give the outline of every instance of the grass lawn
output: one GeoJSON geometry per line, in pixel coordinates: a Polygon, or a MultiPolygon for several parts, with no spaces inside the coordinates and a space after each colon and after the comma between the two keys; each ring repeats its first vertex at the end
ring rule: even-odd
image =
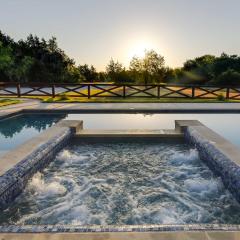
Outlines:
{"type": "Polygon", "coordinates": [[[55,97],[57,98],[47,98],[41,99],[44,101],[42,102],[51,103],[102,103],[213,103],[234,102],[240,102],[240,100],[222,100],[222,101],[215,99],[204,99],[173,98],[159,98],[161,99],[155,98],[143,98],[131,97],[127,98],[109,97],[94,97],[89,99],[85,97],[63,97],[65,98],[59,97],[55,97]]]}
{"type": "Polygon", "coordinates": [[[8,105],[20,103],[22,101],[15,99],[17,100],[13,99],[0,99],[0,107],[7,106],[8,105]]]}
{"type": "MultiPolygon", "coordinates": [[[[129,97],[125,98],[117,97],[92,97],[89,99],[86,97],[74,97],[68,96],[67,94],[65,95],[58,96],[54,98],[47,96],[27,96],[22,98],[34,99],[38,99],[45,103],[240,103],[240,100],[228,100],[224,99],[222,100],[217,99],[200,98],[202,99],[196,98],[197,99],[187,98],[160,98],[136,97],[129,97]]],[[[13,97],[13,99],[3,99],[2,101],[0,97],[0,106],[2,106],[3,106],[5,100],[5,105],[11,104],[18,103],[20,102],[17,97],[13,97]],[[12,100],[15,99],[17,100],[12,100]],[[2,105],[1,104],[3,101],[2,105]]]]}

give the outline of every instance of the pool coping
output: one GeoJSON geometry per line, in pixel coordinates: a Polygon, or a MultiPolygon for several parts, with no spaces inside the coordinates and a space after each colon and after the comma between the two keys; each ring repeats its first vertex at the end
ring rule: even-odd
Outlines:
{"type": "Polygon", "coordinates": [[[151,114],[170,113],[168,114],[175,113],[181,113],[185,114],[190,113],[194,113],[199,114],[197,113],[208,114],[239,114],[240,112],[240,108],[238,109],[231,109],[233,108],[225,109],[221,109],[217,108],[213,109],[204,109],[206,108],[198,109],[181,109],[177,108],[175,109],[147,109],[133,108],[125,109],[127,108],[119,109],[103,109],[99,108],[101,109],[21,109],[16,111],[4,113],[0,115],[0,120],[3,120],[7,118],[14,117],[18,115],[29,114],[101,114],[151,114]]]}
{"type": "Polygon", "coordinates": [[[124,113],[128,114],[147,113],[151,114],[164,113],[220,113],[218,114],[225,113],[240,113],[240,108],[238,109],[217,109],[219,108],[213,109],[204,109],[206,108],[198,109],[193,109],[195,108],[189,109],[181,109],[177,108],[173,109],[147,109],[133,108],[125,109],[127,108],[120,109],[116,109],[112,108],[108,109],[100,109],[102,108],[96,109],[72,109],[68,108],[70,109],[23,109],[19,111],[24,114],[33,113],[37,113],[35,114],[42,113],[46,113],[44,114],[51,113],[69,114],[86,113],[97,113],[113,113],[119,114],[124,113]]]}
{"type": "Polygon", "coordinates": [[[82,126],[82,121],[67,120],[63,120],[52,126],[47,129],[23,143],[11,150],[2,155],[1,156],[1,161],[5,161],[6,163],[4,166],[0,165],[0,177],[24,159],[26,158],[39,148],[41,149],[43,145],[47,144],[51,141],[55,140],[64,132],[68,130],[72,131],[72,133],[74,133],[79,130],[82,126]]]}
{"type": "Polygon", "coordinates": [[[184,133],[184,137],[187,142],[193,145],[197,148],[201,160],[205,162],[208,167],[218,176],[221,177],[223,183],[225,188],[229,190],[240,204],[240,150],[233,144],[220,135],[215,132],[211,129],[207,127],[200,122],[196,120],[175,120],[175,126],[176,130],[184,133]]]}
{"type": "Polygon", "coordinates": [[[240,231],[240,225],[220,224],[183,224],[185,225],[177,224],[145,224],[143,225],[25,225],[19,226],[21,225],[16,225],[0,226],[0,233],[91,233],[98,233],[116,232],[114,233],[123,232],[176,232],[180,231],[189,232],[194,232],[211,231],[209,232],[218,231],[240,231]]]}
{"type": "MultiPolygon", "coordinates": [[[[16,225],[0,226],[0,233],[41,233],[70,232],[68,233],[78,232],[82,233],[87,232],[154,232],[179,231],[189,232],[202,231],[240,231],[240,225],[220,224],[187,224],[181,225],[175,224],[159,225],[122,225],[112,226],[114,225],[106,226],[88,226],[80,225],[82,226],[66,225],[26,225],[20,226],[16,225]]],[[[211,145],[211,149],[217,150],[228,158],[239,167],[238,157],[235,160],[236,153],[240,155],[240,151],[231,143],[198,121],[194,120],[175,120],[176,125],[175,130],[176,135],[183,136],[191,143],[195,145],[198,149],[200,147],[194,138],[196,132],[202,134],[206,141],[211,145]],[[227,144],[227,147],[223,147],[227,144]],[[235,153],[232,155],[232,151],[235,153]],[[233,156],[233,159],[230,158],[233,156]]],[[[65,120],[52,127],[45,131],[39,135],[43,135],[49,131],[53,133],[58,128],[71,128],[77,135],[81,135],[82,121],[73,121],[65,120]]],[[[122,131],[119,136],[122,136],[123,132],[126,135],[132,135],[133,131],[126,132],[122,131]]],[[[85,130],[86,136],[94,133],[85,130]]],[[[116,131],[115,132],[111,132],[109,137],[116,135],[116,131]]],[[[105,132],[97,133],[101,136],[107,133],[105,132]]],[[[207,161],[213,161],[210,159],[205,159],[207,161]]],[[[228,188],[228,184],[224,184],[228,188]]],[[[53,113],[52,109],[50,112],[53,113]]],[[[139,136],[142,137],[141,133],[139,136]]],[[[144,134],[146,137],[146,132],[144,134]]],[[[206,158],[206,156],[202,156],[206,158]]]]}
{"type": "Polygon", "coordinates": [[[66,145],[68,141],[75,132],[82,128],[82,121],[62,120],[53,126],[44,131],[38,135],[32,138],[26,142],[20,145],[16,148],[6,153],[1,156],[1,160],[5,163],[0,166],[0,210],[5,208],[22,192],[26,185],[28,181],[36,172],[41,170],[48,164],[52,161],[54,155],[58,153],[60,149],[66,145]]]}

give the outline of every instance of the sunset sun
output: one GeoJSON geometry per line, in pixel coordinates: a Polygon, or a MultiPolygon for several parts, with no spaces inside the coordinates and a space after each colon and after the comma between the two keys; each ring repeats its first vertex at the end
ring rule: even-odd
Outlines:
{"type": "Polygon", "coordinates": [[[135,56],[140,58],[144,57],[146,49],[147,50],[149,50],[154,48],[154,44],[153,44],[149,41],[140,41],[138,42],[137,42],[133,44],[132,45],[129,51],[128,58],[130,59],[135,56]]]}
{"type": "Polygon", "coordinates": [[[141,43],[137,45],[133,47],[133,48],[130,53],[131,58],[132,57],[135,56],[140,57],[144,57],[145,52],[148,47],[147,48],[147,44],[143,43],[141,43]]]}

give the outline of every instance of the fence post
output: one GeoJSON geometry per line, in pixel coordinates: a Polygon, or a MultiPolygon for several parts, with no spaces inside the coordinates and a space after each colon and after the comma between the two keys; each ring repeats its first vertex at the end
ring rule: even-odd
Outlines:
{"type": "Polygon", "coordinates": [[[55,85],[53,83],[52,88],[52,98],[55,98],[55,85]]]}
{"type": "Polygon", "coordinates": [[[90,89],[90,85],[88,85],[88,99],[90,99],[91,95],[90,89]]]}
{"type": "Polygon", "coordinates": [[[160,85],[158,85],[157,88],[157,97],[160,98],[160,85]]]}
{"type": "Polygon", "coordinates": [[[123,85],[123,96],[125,99],[126,95],[126,87],[127,86],[123,85]]]}
{"type": "Polygon", "coordinates": [[[20,83],[17,83],[17,96],[20,97],[21,97],[21,88],[20,83]]]}
{"type": "Polygon", "coordinates": [[[195,87],[192,87],[192,98],[195,98],[195,87]]]}
{"type": "Polygon", "coordinates": [[[226,99],[229,99],[230,95],[230,89],[231,88],[227,87],[226,92],[226,99]]]}

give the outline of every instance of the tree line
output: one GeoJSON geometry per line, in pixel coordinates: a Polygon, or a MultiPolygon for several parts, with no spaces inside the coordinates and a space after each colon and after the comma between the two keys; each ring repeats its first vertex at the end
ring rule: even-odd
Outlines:
{"type": "Polygon", "coordinates": [[[145,56],[141,58],[134,56],[130,62],[129,67],[126,68],[118,61],[111,59],[107,66],[105,71],[98,72],[94,66],[86,64],[82,65],[76,65],[75,61],[68,56],[58,45],[55,36],[48,40],[42,39],[31,34],[24,40],[15,41],[10,37],[0,31],[0,81],[30,82],[63,83],[94,82],[106,82],[125,83],[148,84],[170,83],[187,84],[218,85],[236,85],[240,86],[240,56],[236,55],[228,55],[223,52],[220,56],[206,55],[185,61],[182,68],[170,68],[166,66],[164,57],[153,50],[145,50],[145,56]]]}

